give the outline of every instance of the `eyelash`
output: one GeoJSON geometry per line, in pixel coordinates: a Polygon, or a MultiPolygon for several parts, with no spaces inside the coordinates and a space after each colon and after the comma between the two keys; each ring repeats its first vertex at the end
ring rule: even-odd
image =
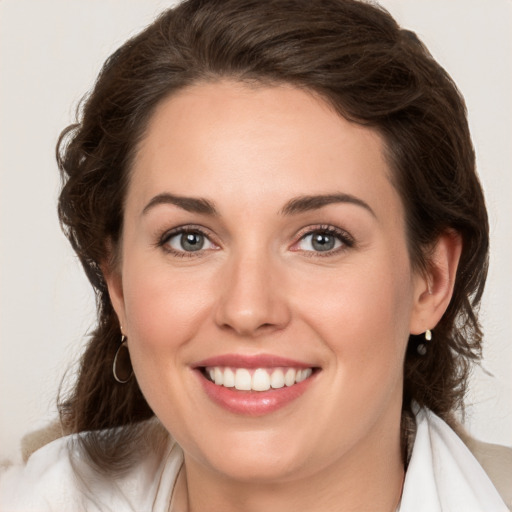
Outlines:
{"type": "MultiPolygon", "coordinates": [[[[308,237],[316,233],[333,236],[341,242],[341,247],[325,251],[309,251],[297,249],[292,249],[297,252],[301,252],[308,257],[328,257],[354,247],[355,241],[351,235],[346,231],[331,225],[320,225],[316,226],[309,226],[298,233],[298,240],[292,245],[295,246],[308,237]]],[[[189,225],[185,226],[177,227],[165,232],[159,239],[156,245],[174,256],[183,258],[192,257],[199,257],[204,255],[204,251],[209,249],[202,249],[195,251],[176,250],[170,247],[168,243],[173,237],[190,233],[193,234],[199,234],[205,237],[211,244],[216,245],[211,239],[211,235],[203,228],[199,226],[189,225]]]]}
{"type": "Polygon", "coordinates": [[[300,232],[298,236],[298,241],[293,244],[294,246],[298,244],[307,237],[317,233],[320,234],[324,234],[332,236],[338,239],[341,243],[341,247],[340,247],[325,251],[302,251],[299,249],[295,249],[297,252],[300,251],[307,257],[327,257],[335,255],[345,251],[355,246],[355,239],[346,231],[331,225],[319,225],[317,226],[309,226],[300,232]]]}
{"type": "Polygon", "coordinates": [[[189,257],[199,257],[203,255],[205,250],[201,249],[197,251],[181,251],[173,249],[168,243],[175,236],[187,234],[199,234],[203,236],[214,245],[217,245],[211,241],[211,235],[203,228],[199,226],[188,225],[177,227],[163,233],[156,245],[161,248],[166,252],[176,257],[186,258],[189,257]]]}

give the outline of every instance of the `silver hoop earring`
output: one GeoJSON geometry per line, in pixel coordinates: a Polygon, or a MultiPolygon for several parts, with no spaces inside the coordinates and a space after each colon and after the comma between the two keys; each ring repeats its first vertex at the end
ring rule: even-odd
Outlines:
{"type": "Polygon", "coordinates": [[[425,356],[427,352],[427,346],[426,341],[431,341],[432,339],[432,333],[430,329],[427,329],[424,334],[425,342],[419,343],[417,346],[417,353],[421,356],[425,356]]]}
{"type": "Polygon", "coordinates": [[[112,367],[112,371],[114,378],[118,383],[123,384],[127,383],[131,379],[133,372],[128,348],[127,343],[127,339],[125,335],[122,334],[121,343],[116,352],[113,363],[112,367]]]}

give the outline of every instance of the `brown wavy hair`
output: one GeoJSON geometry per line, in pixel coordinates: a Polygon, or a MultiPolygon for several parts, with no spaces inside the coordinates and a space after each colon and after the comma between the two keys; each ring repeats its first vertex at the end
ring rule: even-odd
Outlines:
{"type": "Polygon", "coordinates": [[[82,357],[75,387],[60,404],[61,418],[67,432],[92,431],[81,438],[88,454],[104,468],[127,462],[124,436],[134,435],[137,424],[153,415],[134,378],[126,385],[117,384],[112,375],[112,363],[120,341],[120,326],[110,301],[101,265],[112,262],[112,250],[118,246],[123,224],[123,206],[133,159],[153,112],[163,99],[192,84],[228,79],[269,85],[286,83],[316,93],[349,120],[372,127],[383,136],[394,182],[405,207],[410,258],[416,269],[428,269],[428,250],[442,233],[451,229],[461,234],[463,247],[451,303],[435,330],[427,355],[420,357],[415,349],[419,341],[411,335],[404,366],[404,411],[409,411],[412,399],[449,421],[454,410],[461,409],[471,362],[480,358],[482,334],[476,313],[486,279],[488,251],[488,220],[481,187],[475,169],[475,158],[469,132],[464,101],[447,72],[437,64],[413,32],[401,29],[387,11],[373,4],[352,0],[187,0],[162,14],[156,21],[117,50],[105,64],[91,93],[84,99],[78,114],[78,122],[63,130],[56,150],[63,183],[58,210],[63,229],[77,254],[96,293],[98,321],[82,357]],[[125,425],[134,425],[132,429],[110,429],[125,425]]]}

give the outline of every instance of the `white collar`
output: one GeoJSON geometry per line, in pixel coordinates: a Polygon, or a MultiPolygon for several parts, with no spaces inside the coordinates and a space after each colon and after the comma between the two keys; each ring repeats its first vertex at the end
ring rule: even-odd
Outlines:
{"type": "Polygon", "coordinates": [[[487,475],[470,451],[450,427],[431,411],[416,407],[415,411],[417,430],[411,457],[407,470],[399,512],[508,512],[508,509],[487,475]]]}

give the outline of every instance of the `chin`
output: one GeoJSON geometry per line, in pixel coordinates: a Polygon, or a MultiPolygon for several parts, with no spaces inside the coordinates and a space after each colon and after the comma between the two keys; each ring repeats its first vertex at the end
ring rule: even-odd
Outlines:
{"type": "Polygon", "coordinates": [[[198,455],[195,459],[205,467],[230,479],[250,483],[273,483],[299,477],[303,472],[306,465],[306,451],[304,447],[304,443],[286,436],[280,435],[274,431],[254,434],[254,432],[232,433],[228,435],[215,435],[210,438],[207,446],[197,446],[190,452],[194,457],[194,452],[198,455]]]}
{"type": "Polygon", "coordinates": [[[234,480],[241,482],[250,483],[273,484],[298,478],[304,470],[304,462],[296,459],[274,454],[267,455],[260,453],[248,458],[242,457],[238,457],[235,452],[231,455],[226,457],[221,461],[215,461],[211,466],[215,471],[224,475],[228,478],[234,480]]]}

